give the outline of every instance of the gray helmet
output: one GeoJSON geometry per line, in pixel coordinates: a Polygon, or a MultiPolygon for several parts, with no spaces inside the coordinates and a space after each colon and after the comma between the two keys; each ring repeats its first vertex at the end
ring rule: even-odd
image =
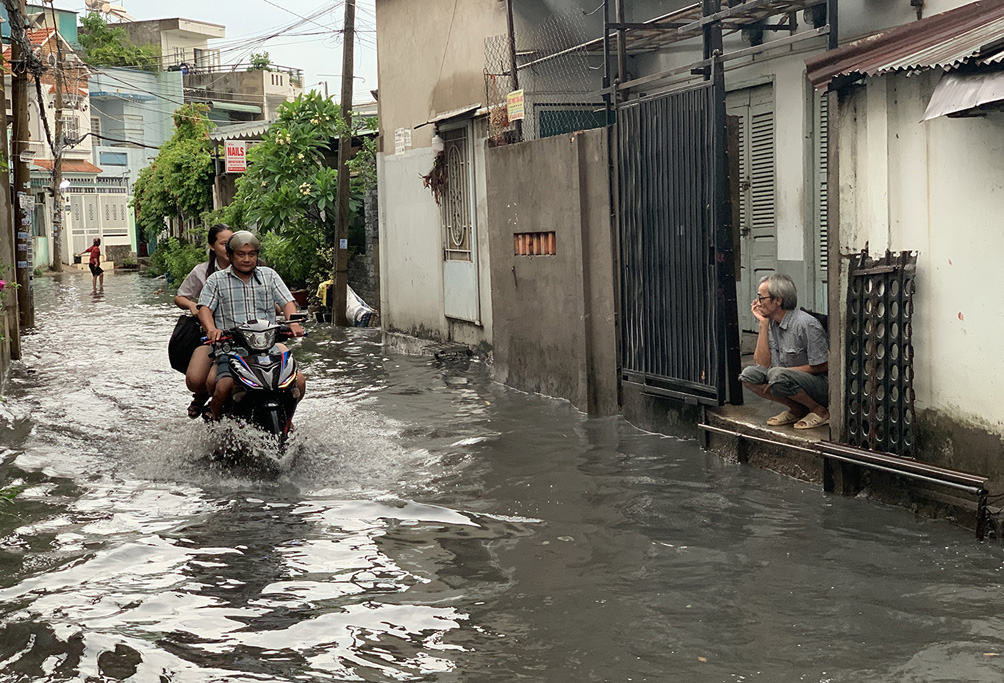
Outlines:
{"type": "Polygon", "coordinates": [[[256,250],[260,250],[260,240],[252,233],[245,230],[238,230],[232,235],[227,242],[226,246],[226,250],[230,255],[238,248],[249,245],[256,250]]]}

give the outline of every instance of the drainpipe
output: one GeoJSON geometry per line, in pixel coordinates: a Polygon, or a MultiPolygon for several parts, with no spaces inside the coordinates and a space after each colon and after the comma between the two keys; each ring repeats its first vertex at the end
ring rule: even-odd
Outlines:
{"type": "Polygon", "coordinates": [[[621,309],[619,217],[619,200],[617,192],[617,173],[615,161],[615,154],[619,153],[615,143],[613,126],[615,123],[613,115],[616,92],[611,93],[610,42],[610,0],[603,0],[603,56],[604,66],[603,85],[605,112],[607,155],[609,226],[613,256],[612,260],[613,270],[611,274],[615,292],[614,301],[615,353],[618,381],[617,385],[618,405],[620,401],[621,351],[620,328],[620,315],[621,309]]]}
{"type": "MultiPolygon", "coordinates": [[[[513,0],[506,0],[507,18],[510,52],[510,70],[512,78],[512,87],[514,91],[519,89],[519,82],[517,66],[516,45],[514,26],[513,0]]],[[[522,121],[518,120],[515,122],[516,128],[516,134],[517,142],[522,142],[523,138],[522,121]]]]}

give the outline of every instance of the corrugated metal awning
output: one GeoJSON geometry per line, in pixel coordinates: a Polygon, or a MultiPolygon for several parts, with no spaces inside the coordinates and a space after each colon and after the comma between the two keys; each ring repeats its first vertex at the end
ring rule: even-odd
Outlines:
{"type": "Polygon", "coordinates": [[[953,72],[945,73],[936,87],[923,118],[924,121],[946,115],[951,116],[959,116],[976,115],[989,108],[995,108],[1004,105],[1004,71],[996,70],[970,73],[953,72]]]}
{"type": "Polygon", "coordinates": [[[474,116],[482,106],[480,102],[456,109],[447,111],[437,115],[425,122],[415,126],[416,129],[432,124],[441,123],[449,120],[456,119],[467,116],[474,116]]]}
{"type": "Polygon", "coordinates": [[[823,89],[836,77],[874,76],[894,72],[910,72],[934,68],[953,69],[965,64],[988,64],[1004,60],[1004,0],[980,0],[955,9],[900,26],[806,60],[808,77],[816,89],[823,89]]]}
{"type": "Polygon", "coordinates": [[[253,139],[260,139],[268,130],[272,123],[271,119],[263,121],[255,121],[245,122],[217,127],[210,134],[211,139],[217,141],[223,141],[229,139],[238,139],[242,140],[253,139]]]}
{"type": "Polygon", "coordinates": [[[212,110],[230,111],[244,113],[252,113],[259,114],[263,111],[260,106],[223,101],[211,101],[212,110]]]}

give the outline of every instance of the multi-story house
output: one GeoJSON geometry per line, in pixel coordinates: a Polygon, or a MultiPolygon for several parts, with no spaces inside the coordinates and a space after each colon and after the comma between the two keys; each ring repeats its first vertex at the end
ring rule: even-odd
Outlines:
{"type": "Polygon", "coordinates": [[[161,49],[161,70],[179,71],[183,74],[185,102],[201,102],[210,105],[210,119],[222,125],[249,121],[274,119],[277,108],[284,101],[293,99],[303,92],[303,75],[300,69],[261,63],[247,64],[225,64],[219,49],[211,47],[208,41],[225,37],[225,26],[179,18],[163,19],[119,23],[136,45],[156,45],[161,49]]]}
{"type": "MultiPolygon", "coordinates": [[[[89,121],[92,140],[93,162],[103,170],[102,178],[113,178],[127,187],[129,199],[140,171],[151,163],[158,153],[159,147],[173,135],[173,112],[184,103],[182,75],[179,71],[151,71],[121,68],[102,68],[94,71],[88,83],[91,106],[89,121]]],[[[126,212],[132,249],[142,256],[148,255],[149,247],[137,234],[134,211],[130,210],[126,212]]]]}
{"type": "MultiPolygon", "coordinates": [[[[996,277],[990,249],[946,249],[957,216],[966,216],[978,244],[994,243],[988,217],[1000,213],[996,100],[960,109],[981,117],[959,122],[942,117],[919,124],[941,71],[958,65],[991,73],[999,60],[1001,0],[868,3],[833,0],[684,1],[476,0],[469,2],[376,0],[379,64],[382,314],[387,330],[484,346],[493,352],[495,377],[520,388],[562,396],[595,413],[617,406],[631,419],[661,429],[696,405],[742,404],[741,350],[753,340],[756,324],[749,307],[761,278],[777,271],[790,274],[798,286],[800,306],[830,315],[832,430],[821,436],[995,475],[1004,454],[999,417],[985,409],[992,391],[993,335],[981,294],[946,319],[952,303],[940,293],[996,277]],[[995,443],[993,451],[964,459],[960,443],[995,443]],[[906,278],[895,287],[861,284],[894,272],[906,278]],[[949,355],[940,335],[944,324],[962,353],[949,355]]],[[[781,468],[832,483],[833,471],[810,457],[781,468]]],[[[978,100],[978,78],[962,88],[978,100]]]]}

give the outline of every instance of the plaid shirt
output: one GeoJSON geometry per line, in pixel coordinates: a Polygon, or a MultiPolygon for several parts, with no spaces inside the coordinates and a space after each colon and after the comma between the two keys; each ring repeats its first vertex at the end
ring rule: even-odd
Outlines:
{"type": "Polygon", "coordinates": [[[266,267],[258,266],[253,271],[250,280],[246,283],[233,273],[231,267],[213,273],[207,280],[198,301],[198,307],[208,306],[213,312],[215,325],[222,330],[231,329],[250,320],[265,320],[272,324],[276,321],[275,304],[282,306],[293,300],[289,290],[275,271],[266,267]]]}

